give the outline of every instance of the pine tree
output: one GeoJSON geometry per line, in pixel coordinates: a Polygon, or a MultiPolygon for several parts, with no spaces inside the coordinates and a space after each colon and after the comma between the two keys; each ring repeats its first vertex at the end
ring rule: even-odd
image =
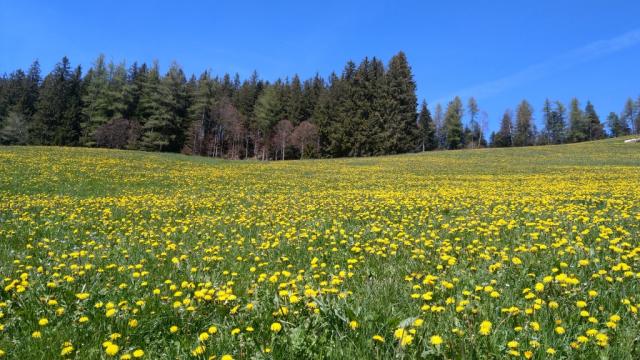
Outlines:
{"type": "Polygon", "coordinates": [[[511,110],[506,110],[502,118],[499,131],[493,136],[492,145],[495,147],[509,147],[513,145],[513,122],[512,117],[511,110]]]}
{"type": "Polygon", "coordinates": [[[578,100],[576,98],[572,98],[570,106],[569,130],[568,141],[571,142],[579,142],[584,141],[589,139],[589,125],[586,121],[584,114],[580,108],[578,100]]]}
{"type": "Polygon", "coordinates": [[[470,96],[467,107],[470,120],[468,125],[470,136],[469,135],[470,143],[470,147],[475,148],[480,146],[481,138],[482,137],[480,124],[478,123],[477,118],[479,111],[478,105],[476,99],[470,96]]]}
{"type": "Polygon", "coordinates": [[[85,77],[85,88],[83,98],[84,105],[82,112],[84,119],[81,125],[82,129],[82,134],[80,142],[84,146],[95,146],[95,136],[96,130],[110,120],[109,109],[109,76],[104,56],[102,53],[96,60],[94,64],[85,77]]]}
{"type": "Polygon", "coordinates": [[[587,125],[588,129],[588,140],[594,140],[601,139],[605,137],[604,129],[596,112],[592,103],[588,101],[584,111],[584,121],[587,125]]]}
{"type": "Polygon", "coordinates": [[[435,127],[429,109],[428,109],[426,101],[423,100],[418,117],[418,124],[420,136],[421,146],[421,151],[431,150],[435,149],[437,145],[435,135],[435,127]]]}
{"type": "Polygon", "coordinates": [[[533,107],[525,100],[523,100],[518,106],[516,110],[516,121],[513,136],[513,146],[530,146],[534,144],[535,137],[533,123],[533,107]]]}
{"type": "Polygon", "coordinates": [[[400,153],[412,151],[416,148],[417,142],[416,110],[417,106],[416,85],[409,65],[406,56],[403,52],[399,52],[390,60],[386,76],[387,92],[389,99],[389,106],[386,108],[387,112],[383,117],[386,122],[385,131],[385,153],[400,153]]]}
{"type": "Polygon", "coordinates": [[[628,125],[625,121],[625,119],[619,116],[614,112],[610,112],[607,118],[607,123],[610,130],[611,137],[617,137],[624,136],[629,134],[629,129],[628,125]]]}
{"type": "Polygon", "coordinates": [[[463,107],[461,99],[456,96],[448,105],[444,118],[444,125],[446,136],[446,147],[449,149],[458,149],[464,146],[462,118],[463,114],[463,107]]]}
{"type": "Polygon", "coordinates": [[[166,83],[162,81],[159,72],[157,61],[150,70],[143,84],[143,89],[140,100],[142,132],[142,137],[139,144],[141,149],[159,151],[163,151],[171,142],[175,138],[175,134],[171,132],[173,126],[174,116],[168,110],[174,106],[172,98],[166,83]]]}
{"type": "Polygon", "coordinates": [[[566,128],[565,113],[566,111],[564,105],[559,101],[554,102],[556,108],[552,108],[550,101],[547,98],[543,109],[545,122],[545,132],[547,143],[552,144],[560,144],[565,142],[566,138],[566,128]]]}
{"type": "Polygon", "coordinates": [[[261,158],[261,159],[266,160],[270,150],[269,145],[269,140],[271,137],[271,132],[276,123],[281,119],[281,110],[282,106],[280,102],[280,98],[276,86],[267,86],[259,97],[254,108],[255,125],[255,130],[259,137],[259,141],[256,145],[256,151],[261,152],[255,154],[261,158]]]}
{"type": "Polygon", "coordinates": [[[82,111],[84,105],[82,101],[83,80],[81,67],[77,66],[70,78],[67,84],[65,98],[66,105],[63,117],[63,123],[59,132],[62,145],[73,146],[79,145],[81,133],[82,111]]]}
{"type": "Polygon", "coordinates": [[[57,64],[52,72],[45,77],[40,92],[40,96],[36,108],[32,129],[34,142],[37,144],[48,145],[67,145],[69,129],[64,127],[70,121],[76,121],[67,118],[70,112],[74,112],[75,104],[70,100],[75,87],[75,83],[79,81],[79,68],[72,74],[69,61],[67,57],[63,57],[63,59],[57,64]]]}

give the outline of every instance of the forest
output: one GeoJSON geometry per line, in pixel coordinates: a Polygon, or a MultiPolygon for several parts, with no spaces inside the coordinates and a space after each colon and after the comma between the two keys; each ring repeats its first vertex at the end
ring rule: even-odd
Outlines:
{"type": "Polygon", "coordinates": [[[627,99],[620,114],[611,112],[602,122],[592,103],[588,101],[583,105],[574,97],[567,108],[561,101],[547,99],[542,106],[541,129],[537,128],[532,104],[525,100],[503,113],[498,130],[488,133],[488,116],[473,97],[464,100],[456,96],[447,105],[436,104],[430,108],[425,100],[418,102],[412,70],[405,54],[399,51],[386,65],[377,57],[365,58],[358,64],[350,60],[340,73],[332,73],[326,78],[318,74],[306,80],[298,76],[272,81],[261,79],[256,72],[242,81],[238,74],[217,76],[208,71],[188,76],[175,61],[163,75],[157,62],[128,65],[107,60],[101,54],[85,74],[65,56],[44,78],[37,60],[26,70],[19,69],[0,77],[0,145],[44,145],[98,147],[170,152],[234,159],[282,160],[286,159],[370,156],[447,149],[524,146],[579,142],[640,132],[640,97],[627,99]]]}

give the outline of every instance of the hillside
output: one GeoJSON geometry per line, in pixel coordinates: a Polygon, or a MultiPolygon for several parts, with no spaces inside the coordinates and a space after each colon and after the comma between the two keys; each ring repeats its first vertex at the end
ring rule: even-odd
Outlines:
{"type": "Polygon", "coordinates": [[[539,147],[433,152],[397,156],[273,162],[231,161],[166,154],[79,148],[39,147],[0,147],[0,275],[0,350],[9,358],[75,357],[89,359],[136,354],[151,359],[206,358],[228,354],[237,359],[286,358],[463,358],[493,356],[632,359],[640,357],[638,309],[640,305],[640,144],[623,144],[620,138],[575,144],[539,147]]]}

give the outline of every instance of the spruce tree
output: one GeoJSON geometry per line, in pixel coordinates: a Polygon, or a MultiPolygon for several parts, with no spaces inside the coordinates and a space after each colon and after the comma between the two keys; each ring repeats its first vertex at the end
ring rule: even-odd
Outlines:
{"type": "Polygon", "coordinates": [[[435,135],[435,128],[434,123],[427,105],[426,101],[423,100],[420,109],[418,116],[418,124],[420,136],[421,148],[422,151],[431,150],[435,149],[437,145],[435,135]]]}
{"type": "Polygon", "coordinates": [[[629,129],[628,125],[623,117],[618,116],[615,112],[610,112],[607,118],[607,124],[609,128],[611,137],[617,137],[624,136],[629,134],[629,129]]]}
{"type": "Polygon", "coordinates": [[[500,129],[493,137],[492,144],[496,147],[509,147],[513,145],[513,122],[512,117],[511,110],[506,110],[503,115],[500,125],[500,129]]]}
{"type": "Polygon", "coordinates": [[[446,147],[449,149],[458,149],[464,147],[463,128],[462,120],[463,112],[463,107],[461,99],[456,96],[448,105],[444,118],[444,125],[446,136],[446,147]]]}
{"type": "Polygon", "coordinates": [[[416,85],[409,65],[406,56],[403,52],[398,52],[390,61],[386,75],[387,95],[389,98],[389,103],[384,119],[386,123],[385,130],[385,153],[400,153],[412,151],[416,148],[417,140],[416,110],[417,106],[416,85]]]}
{"type": "Polygon", "coordinates": [[[605,137],[604,129],[599,117],[590,101],[588,101],[584,111],[584,120],[587,125],[588,131],[587,130],[589,140],[596,140],[601,139],[605,137]]]}
{"type": "Polygon", "coordinates": [[[533,113],[533,107],[525,100],[523,100],[518,106],[516,110],[516,121],[513,136],[513,146],[529,146],[534,144],[534,140],[533,113]]]}
{"type": "Polygon", "coordinates": [[[67,117],[69,108],[75,105],[69,102],[70,96],[70,91],[74,88],[75,76],[71,70],[69,61],[67,57],[63,57],[62,61],[57,63],[52,72],[46,76],[42,84],[32,127],[34,143],[45,145],[66,145],[67,138],[66,135],[67,129],[64,127],[68,121],[67,117]]]}
{"type": "Polygon", "coordinates": [[[581,109],[580,110],[579,102],[577,98],[572,98],[570,106],[569,125],[569,129],[568,142],[579,142],[587,140],[589,137],[589,126],[581,109]]]}
{"type": "Polygon", "coordinates": [[[109,109],[109,76],[104,56],[102,53],[96,60],[92,68],[90,68],[85,77],[85,87],[83,97],[84,106],[82,112],[84,119],[81,125],[82,129],[82,134],[80,142],[83,146],[95,146],[95,136],[96,130],[110,120],[109,109]]]}
{"type": "Polygon", "coordinates": [[[169,145],[175,136],[171,131],[173,126],[174,116],[168,111],[173,105],[173,100],[166,83],[162,81],[159,72],[157,61],[150,70],[143,85],[143,89],[140,100],[142,131],[142,136],[140,142],[140,147],[145,150],[162,151],[169,145]]]}

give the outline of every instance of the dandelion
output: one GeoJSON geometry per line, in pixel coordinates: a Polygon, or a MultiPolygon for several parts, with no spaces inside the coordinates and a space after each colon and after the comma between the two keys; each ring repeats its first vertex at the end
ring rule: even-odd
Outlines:
{"type": "Polygon", "coordinates": [[[380,335],[374,335],[372,338],[375,342],[384,343],[385,341],[384,337],[383,337],[380,335]]]}
{"type": "Polygon", "coordinates": [[[119,349],[119,346],[113,343],[109,343],[105,348],[105,353],[109,356],[114,356],[118,353],[119,349]]]}
{"type": "Polygon", "coordinates": [[[138,349],[133,351],[133,357],[136,358],[142,358],[144,355],[145,354],[143,350],[142,349],[138,349]]]}
{"type": "Polygon", "coordinates": [[[443,343],[443,338],[437,335],[434,335],[430,337],[430,343],[435,346],[437,346],[443,343]]]}
{"type": "Polygon", "coordinates": [[[202,345],[198,345],[200,346],[196,346],[192,351],[191,349],[191,354],[194,356],[198,356],[202,355],[206,351],[206,347],[202,345]]]}
{"type": "Polygon", "coordinates": [[[45,326],[49,324],[49,322],[47,318],[41,318],[40,320],[39,318],[38,324],[41,326],[45,326]]]}
{"type": "Polygon", "coordinates": [[[84,300],[89,298],[90,296],[90,294],[88,293],[78,293],[74,295],[76,296],[76,298],[80,300],[84,300]]]}
{"type": "Polygon", "coordinates": [[[282,327],[282,326],[279,322],[275,322],[271,324],[270,328],[272,332],[277,333],[281,331],[282,327]]]}
{"type": "Polygon", "coordinates": [[[352,330],[356,330],[359,326],[358,322],[354,320],[353,320],[349,322],[349,326],[352,330]]]}
{"type": "Polygon", "coordinates": [[[482,335],[486,336],[490,334],[492,326],[492,323],[489,321],[485,320],[480,324],[480,328],[479,333],[482,335]]]}

